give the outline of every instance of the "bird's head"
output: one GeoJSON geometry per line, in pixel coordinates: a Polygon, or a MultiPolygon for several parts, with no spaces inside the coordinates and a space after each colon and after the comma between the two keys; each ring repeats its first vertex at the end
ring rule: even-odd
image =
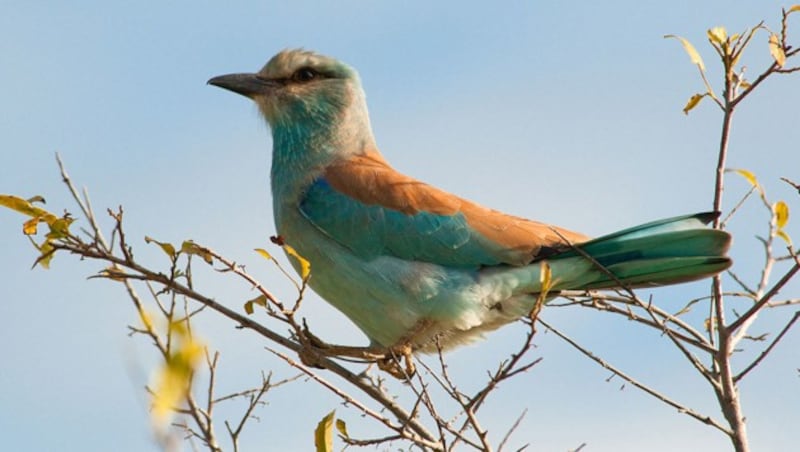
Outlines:
{"type": "Polygon", "coordinates": [[[208,83],[251,98],[256,103],[274,131],[282,126],[293,128],[303,127],[314,128],[333,128],[345,121],[363,122],[367,113],[363,93],[357,72],[347,65],[332,58],[309,51],[301,50],[285,50],[272,57],[258,73],[241,73],[224,75],[212,78],[208,83]]]}

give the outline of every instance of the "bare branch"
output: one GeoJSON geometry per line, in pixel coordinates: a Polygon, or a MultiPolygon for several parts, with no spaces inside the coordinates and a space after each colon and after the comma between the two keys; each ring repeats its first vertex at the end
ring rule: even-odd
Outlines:
{"type": "Polygon", "coordinates": [[[515,421],[506,433],[500,443],[498,447],[498,452],[502,452],[503,448],[513,433],[519,426],[527,413],[528,409],[525,409],[515,421]]]}
{"type": "Polygon", "coordinates": [[[773,349],[777,344],[791,328],[800,316],[800,311],[796,311],[792,317],[782,329],[776,337],[761,354],[738,374],[734,377],[734,381],[737,382],[741,380],[745,376],[753,369],[759,365],[773,349]]]}
{"type": "Polygon", "coordinates": [[[731,430],[709,416],[700,414],[688,407],[671,399],[646,385],[634,379],[580,345],[560,331],[541,319],[537,319],[540,323],[583,354],[600,365],[604,368],[609,370],[623,379],[632,385],[640,389],[666,404],[675,408],[680,412],[688,415],[706,424],[713,426],[728,435],[732,434],[731,430]]]}
{"type": "Polygon", "coordinates": [[[735,331],[741,327],[745,322],[757,313],[789,282],[800,269],[800,262],[796,256],[795,258],[796,262],[769,291],[756,302],[755,305],[748,310],[728,326],[729,331],[735,331]]]}
{"type": "Polygon", "coordinates": [[[425,429],[412,418],[405,416],[401,417],[401,420],[408,423],[403,425],[396,425],[390,420],[384,416],[368,407],[342,390],[300,363],[293,360],[289,356],[271,348],[266,349],[272,353],[299,370],[321,385],[325,387],[351,405],[357,408],[363,413],[379,422],[402,437],[420,445],[439,451],[443,450],[442,445],[425,429]],[[415,428],[415,424],[420,426],[415,428]],[[405,427],[411,427],[409,430],[405,427]]]}

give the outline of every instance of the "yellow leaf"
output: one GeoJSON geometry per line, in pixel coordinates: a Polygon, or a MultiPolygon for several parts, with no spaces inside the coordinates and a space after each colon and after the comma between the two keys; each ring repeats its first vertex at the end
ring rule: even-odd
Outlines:
{"type": "Polygon", "coordinates": [[[542,261],[540,272],[540,290],[536,301],[529,314],[529,318],[532,320],[536,320],[544,304],[547,300],[548,294],[552,286],[552,271],[550,266],[546,261],[542,261]]]}
{"type": "Polygon", "coordinates": [[[153,325],[152,318],[150,314],[143,310],[140,310],[140,315],[142,322],[144,326],[147,331],[153,331],[153,325]]]}
{"type": "Polygon", "coordinates": [[[770,52],[773,58],[778,65],[778,66],[783,67],[785,63],[786,57],[784,50],[780,42],[780,39],[778,35],[774,33],[771,33],[769,39],[769,46],[770,52]]]}
{"type": "Polygon", "coordinates": [[[55,254],[55,250],[52,245],[49,241],[46,241],[38,248],[41,254],[35,261],[33,266],[40,265],[45,269],[49,269],[50,260],[51,261],[55,254]]]}
{"type": "Polygon", "coordinates": [[[314,433],[314,439],[315,447],[317,452],[329,452],[333,450],[333,420],[335,413],[335,409],[325,416],[318,424],[314,433]]]}
{"type": "Polygon", "coordinates": [[[121,269],[116,267],[110,266],[100,271],[99,274],[100,276],[108,278],[112,280],[119,281],[124,281],[126,274],[121,269]]]}
{"type": "Polygon", "coordinates": [[[181,252],[190,255],[197,255],[201,257],[206,263],[211,264],[213,263],[213,256],[210,250],[199,245],[190,240],[188,240],[183,242],[181,248],[181,252]]]}
{"type": "Polygon", "coordinates": [[[752,186],[757,187],[761,187],[757,180],[754,174],[748,170],[742,169],[728,169],[727,172],[734,172],[740,175],[746,179],[752,186]]]}
{"type": "Polygon", "coordinates": [[[336,428],[343,437],[348,438],[349,438],[349,435],[347,431],[346,422],[341,419],[336,419],[336,423],[335,424],[336,428]]]}
{"type": "Polygon", "coordinates": [[[727,37],[726,29],[723,27],[715,27],[707,31],[708,36],[711,41],[721,46],[726,43],[727,37]]]}
{"type": "Polygon", "coordinates": [[[773,211],[775,216],[777,229],[782,230],[788,222],[789,214],[789,209],[786,203],[782,201],[777,201],[773,206],[773,211]]]}
{"type": "Polygon", "coordinates": [[[190,337],[184,337],[167,357],[164,365],[157,376],[157,383],[154,391],[153,410],[156,420],[163,423],[169,420],[173,412],[189,392],[193,374],[205,348],[190,337]]]}
{"type": "Polygon", "coordinates": [[[258,305],[263,307],[267,307],[267,299],[263,294],[257,297],[246,302],[244,305],[245,312],[249,315],[252,315],[254,312],[254,305],[258,305]]]}
{"type": "Polygon", "coordinates": [[[35,217],[30,220],[26,221],[23,225],[23,234],[28,235],[36,235],[38,230],[38,224],[41,220],[41,217],[35,217]]]}
{"type": "Polygon", "coordinates": [[[50,213],[42,209],[32,205],[29,201],[19,197],[11,195],[0,195],[0,205],[11,209],[23,214],[33,217],[41,217],[50,213]]]}
{"type": "MultiPolygon", "coordinates": [[[[41,208],[35,206],[28,200],[12,195],[0,195],[0,205],[16,211],[25,215],[32,217],[32,219],[24,223],[22,232],[26,235],[35,235],[39,229],[37,227],[39,222],[44,222],[50,225],[59,218],[55,215],[41,208]]],[[[31,200],[37,201],[39,197],[34,196],[31,200]]]]}
{"type": "Polygon", "coordinates": [[[74,219],[70,217],[65,215],[64,217],[56,219],[49,224],[50,232],[46,235],[47,239],[51,240],[64,238],[69,235],[69,227],[74,221],[74,219]]]}
{"type": "Polygon", "coordinates": [[[740,87],[745,90],[749,89],[751,87],[751,83],[750,83],[745,80],[741,80],[739,84],[740,87]]]}
{"type": "Polygon", "coordinates": [[[664,38],[673,38],[679,40],[693,63],[697,65],[701,71],[705,71],[705,67],[703,61],[701,57],[694,47],[689,41],[682,37],[675,35],[665,35],[664,38]]]}
{"type": "Polygon", "coordinates": [[[269,260],[273,260],[273,258],[269,252],[268,252],[264,249],[260,248],[256,248],[255,251],[260,255],[266,259],[269,260]]]}
{"type": "Polygon", "coordinates": [[[46,204],[46,202],[44,198],[40,195],[37,195],[27,199],[27,202],[33,204],[31,203],[37,202],[41,202],[42,204],[46,204]]]}
{"type": "Polygon", "coordinates": [[[800,4],[798,4],[791,6],[787,11],[787,15],[794,12],[800,11],[800,4]]]}
{"type": "Polygon", "coordinates": [[[691,96],[686,105],[683,109],[684,114],[688,115],[689,111],[696,107],[703,98],[708,95],[708,93],[702,94],[697,93],[691,96]]]}
{"type": "Polygon", "coordinates": [[[543,291],[549,291],[551,287],[552,283],[552,271],[550,266],[545,260],[540,271],[540,281],[543,291]]]}
{"type": "Polygon", "coordinates": [[[161,249],[173,260],[176,258],[176,251],[173,245],[169,243],[165,242],[161,242],[152,238],[148,236],[145,236],[144,239],[146,243],[154,243],[158,244],[161,249]]]}
{"type": "Polygon", "coordinates": [[[181,338],[190,338],[190,330],[188,322],[185,318],[184,319],[174,320],[170,321],[168,326],[170,333],[171,333],[181,338]]]}
{"type": "Polygon", "coordinates": [[[286,243],[283,247],[286,253],[295,259],[299,263],[300,267],[300,272],[302,280],[306,281],[310,275],[310,271],[311,267],[310,262],[303,257],[299,255],[295,249],[286,243]]]}
{"type": "Polygon", "coordinates": [[[790,237],[789,236],[786,232],[782,230],[777,230],[776,235],[780,237],[786,242],[788,246],[792,247],[792,242],[790,237]]]}

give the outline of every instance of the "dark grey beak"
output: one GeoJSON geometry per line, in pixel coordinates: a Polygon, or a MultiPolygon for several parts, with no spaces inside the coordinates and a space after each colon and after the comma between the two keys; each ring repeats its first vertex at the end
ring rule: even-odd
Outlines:
{"type": "Polygon", "coordinates": [[[260,94],[268,94],[270,90],[274,88],[278,83],[272,80],[260,77],[258,74],[250,73],[240,73],[236,74],[230,74],[218,76],[210,79],[207,83],[211,85],[217,86],[236,93],[250,98],[260,94]]]}

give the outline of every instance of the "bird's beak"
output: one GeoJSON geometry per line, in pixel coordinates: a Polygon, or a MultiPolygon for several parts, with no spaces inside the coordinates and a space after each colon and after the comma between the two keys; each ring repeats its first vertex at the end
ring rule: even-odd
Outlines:
{"type": "Polygon", "coordinates": [[[262,95],[267,94],[278,84],[276,81],[264,78],[254,73],[239,73],[223,75],[211,78],[207,83],[211,85],[217,86],[247,97],[252,98],[257,95],[262,95]]]}

